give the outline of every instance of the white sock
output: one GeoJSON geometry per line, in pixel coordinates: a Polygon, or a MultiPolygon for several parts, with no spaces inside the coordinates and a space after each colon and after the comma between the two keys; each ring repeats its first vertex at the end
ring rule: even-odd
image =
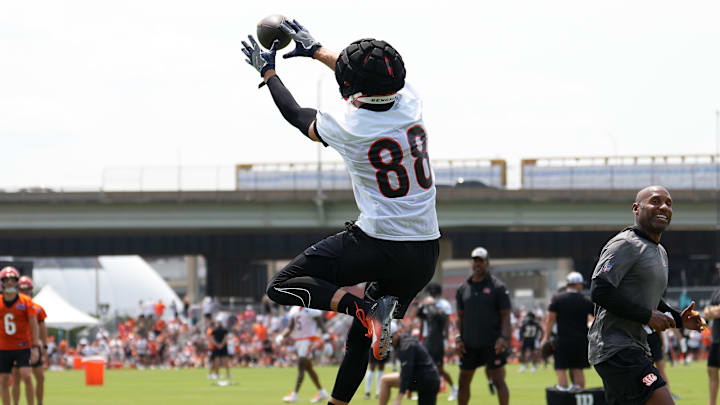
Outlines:
{"type": "Polygon", "coordinates": [[[377,372],[376,389],[376,395],[379,395],[380,389],[380,385],[381,387],[380,381],[383,375],[383,371],[382,370],[378,370],[377,372]]]}
{"type": "Polygon", "coordinates": [[[373,371],[368,369],[365,381],[365,392],[369,394],[371,390],[372,383],[373,377],[373,371]]]}
{"type": "Polygon", "coordinates": [[[322,394],[320,395],[327,396],[328,394],[324,388],[322,388],[318,391],[322,394]]]}

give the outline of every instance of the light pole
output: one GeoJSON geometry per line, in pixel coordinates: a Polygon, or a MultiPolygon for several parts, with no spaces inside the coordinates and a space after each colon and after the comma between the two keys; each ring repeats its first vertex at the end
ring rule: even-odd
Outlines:
{"type": "MultiPolygon", "coordinates": [[[[322,179],[322,145],[318,141],[317,146],[317,189],[316,196],[314,200],[318,211],[319,223],[324,224],[326,220],[326,215],[324,207],[324,201],[326,197],[323,192],[322,179]]],[[[321,74],[318,78],[316,84],[316,102],[317,110],[321,112],[322,104],[322,88],[323,80],[328,76],[325,74],[321,74]]]]}
{"type": "Polygon", "coordinates": [[[715,263],[716,271],[720,269],[720,193],[720,108],[715,110],[715,122],[716,126],[715,131],[715,139],[716,147],[714,159],[715,165],[715,187],[716,213],[715,244],[715,263]]]}

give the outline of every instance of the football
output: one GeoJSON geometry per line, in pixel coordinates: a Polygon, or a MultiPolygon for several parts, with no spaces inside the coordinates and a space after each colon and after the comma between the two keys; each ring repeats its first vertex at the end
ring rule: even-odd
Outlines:
{"type": "Polygon", "coordinates": [[[280,28],[281,23],[285,21],[285,17],[276,13],[275,15],[271,15],[264,18],[257,24],[257,37],[260,44],[266,49],[270,49],[274,40],[277,39],[281,42],[278,43],[277,49],[281,49],[287,46],[291,40],[290,36],[280,28]]]}

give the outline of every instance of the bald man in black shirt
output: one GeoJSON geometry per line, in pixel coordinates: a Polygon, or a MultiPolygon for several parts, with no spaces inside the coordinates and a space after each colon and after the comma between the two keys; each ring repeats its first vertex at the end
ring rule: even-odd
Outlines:
{"type": "Polygon", "coordinates": [[[609,405],[621,404],[638,405],[673,405],[674,401],[657,368],[653,365],[647,341],[646,325],[659,332],[678,326],[699,330],[704,322],[694,310],[694,302],[680,313],[661,300],[667,285],[669,267],[667,253],[663,246],[659,244],[662,233],[670,223],[673,211],[671,194],[662,186],[651,186],[639,191],[631,208],[635,217],[634,226],[626,228],[610,240],[603,248],[593,274],[591,288],[592,301],[596,304],[595,317],[589,333],[589,360],[602,379],[609,405]]]}

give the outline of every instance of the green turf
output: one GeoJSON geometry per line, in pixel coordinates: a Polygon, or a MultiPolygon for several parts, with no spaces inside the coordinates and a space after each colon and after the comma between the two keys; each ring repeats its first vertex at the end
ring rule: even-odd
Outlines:
{"type": "MultiPolygon", "coordinates": [[[[283,396],[292,389],[297,371],[293,368],[236,368],[232,370],[236,385],[224,387],[215,386],[207,379],[205,370],[106,370],[104,386],[88,387],[84,385],[84,375],[81,371],[47,372],[46,403],[56,405],[138,405],[142,404],[155,405],[170,404],[174,405],[223,404],[281,404],[283,396]]],[[[545,404],[544,388],[555,383],[555,374],[551,369],[541,370],[536,373],[517,373],[517,365],[510,365],[507,370],[512,405],[534,405],[545,404]]],[[[671,367],[667,369],[672,385],[672,390],[683,398],[677,404],[707,404],[707,380],[704,363],[696,362],[691,365],[671,367]]],[[[489,395],[486,379],[480,369],[473,382],[471,404],[497,404],[497,398],[489,395]]],[[[336,367],[319,367],[318,371],[322,382],[329,392],[332,388],[336,367]]],[[[299,403],[307,403],[314,393],[314,388],[307,375],[299,395],[299,403]]],[[[600,379],[594,371],[587,370],[588,387],[601,386],[600,379]]],[[[362,399],[363,384],[353,403],[377,404],[376,400],[366,401],[362,399]]],[[[441,393],[439,404],[447,403],[447,393],[441,393]]],[[[453,377],[457,377],[457,367],[452,365],[449,369],[453,377]]],[[[403,400],[407,404],[414,404],[412,400],[403,400]]]]}

